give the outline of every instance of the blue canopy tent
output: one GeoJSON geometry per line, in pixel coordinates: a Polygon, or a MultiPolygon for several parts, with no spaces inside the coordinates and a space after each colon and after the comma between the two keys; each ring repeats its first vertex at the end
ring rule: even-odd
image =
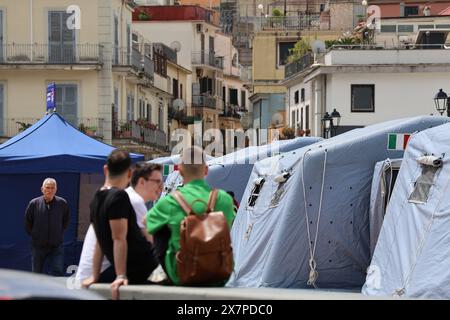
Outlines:
{"type": "MultiPolygon", "coordinates": [[[[31,127],[0,145],[0,201],[3,205],[1,212],[2,222],[0,226],[0,268],[7,268],[25,270],[31,270],[31,257],[30,238],[24,230],[24,214],[29,201],[33,198],[43,195],[40,190],[43,180],[47,177],[54,177],[59,185],[57,194],[68,201],[71,216],[69,226],[65,233],[64,239],[65,257],[65,267],[78,264],[79,256],[82,242],[77,240],[79,217],[80,178],[82,174],[102,174],[104,165],[108,156],[114,147],[93,139],[79,131],[57,114],[53,113],[45,116],[31,127]]],[[[144,160],[143,155],[131,154],[133,162],[144,160]]]]}

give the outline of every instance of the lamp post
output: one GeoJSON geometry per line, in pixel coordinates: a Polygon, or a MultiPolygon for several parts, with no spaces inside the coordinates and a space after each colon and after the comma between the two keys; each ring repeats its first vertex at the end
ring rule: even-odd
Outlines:
{"type": "Polygon", "coordinates": [[[441,114],[439,115],[443,115],[444,111],[447,110],[447,116],[449,116],[450,118],[450,99],[447,95],[443,90],[444,89],[439,89],[439,90],[438,94],[437,92],[434,98],[435,106],[436,110],[441,114]]]}
{"type": "Polygon", "coordinates": [[[328,112],[325,112],[325,113],[322,119],[321,119],[323,127],[323,137],[325,138],[329,138],[336,135],[337,131],[338,126],[339,128],[341,116],[339,112],[334,107],[332,114],[331,112],[331,116],[328,112]]]}
{"type": "Polygon", "coordinates": [[[341,116],[339,112],[334,107],[332,114],[331,112],[332,121],[331,125],[334,130],[334,135],[336,135],[337,131],[338,126],[339,128],[341,116]]]}
{"type": "Polygon", "coordinates": [[[325,138],[329,138],[329,133],[332,126],[333,117],[327,112],[325,112],[325,113],[322,119],[321,119],[323,126],[323,137],[325,138]]]}

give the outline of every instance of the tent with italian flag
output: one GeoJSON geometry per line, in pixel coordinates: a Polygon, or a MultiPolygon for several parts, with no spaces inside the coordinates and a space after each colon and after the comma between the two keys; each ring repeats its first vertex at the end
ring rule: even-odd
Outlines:
{"type": "Polygon", "coordinates": [[[384,219],[362,292],[367,295],[386,296],[395,296],[415,298],[450,299],[450,150],[450,124],[446,124],[419,132],[410,137],[384,219]]]}
{"type": "Polygon", "coordinates": [[[360,290],[365,281],[367,268],[370,263],[370,246],[369,213],[371,185],[375,163],[388,158],[402,158],[404,143],[407,135],[449,122],[450,118],[437,116],[423,116],[389,121],[353,130],[331,138],[257,162],[253,168],[231,231],[234,262],[234,270],[226,286],[236,287],[327,288],[360,290]],[[395,149],[393,139],[390,134],[395,134],[395,149]]]}

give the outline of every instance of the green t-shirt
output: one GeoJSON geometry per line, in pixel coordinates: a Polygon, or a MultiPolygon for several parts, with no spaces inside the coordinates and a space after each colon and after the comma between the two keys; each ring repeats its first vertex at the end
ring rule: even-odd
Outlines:
{"type": "MultiPolygon", "coordinates": [[[[171,236],[165,258],[165,264],[169,278],[178,286],[179,280],[176,270],[176,261],[175,256],[180,247],[180,224],[186,215],[183,210],[176,201],[170,194],[159,200],[153,208],[148,212],[147,219],[147,229],[149,233],[153,234],[167,224],[171,232],[171,236]]],[[[200,201],[193,203],[197,199],[201,199],[206,203],[209,198],[211,187],[203,180],[194,180],[178,189],[196,214],[201,214],[206,211],[206,204],[200,201]]],[[[219,190],[214,211],[222,211],[224,214],[230,229],[235,215],[232,197],[223,190],[219,190]]]]}

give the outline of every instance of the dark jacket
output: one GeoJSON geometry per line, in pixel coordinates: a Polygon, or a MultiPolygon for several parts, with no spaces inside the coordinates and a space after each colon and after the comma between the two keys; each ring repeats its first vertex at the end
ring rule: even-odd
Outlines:
{"type": "Polygon", "coordinates": [[[45,247],[57,247],[61,245],[63,241],[63,234],[68,225],[70,217],[69,214],[69,208],[65,199],[55,196],[54,198],[50,203],[46,204],[43,195],[30,201],[25,214],[25,228],[28,234],[30,234],[32,238],[32,243],[34,246],[45,247]]]}

